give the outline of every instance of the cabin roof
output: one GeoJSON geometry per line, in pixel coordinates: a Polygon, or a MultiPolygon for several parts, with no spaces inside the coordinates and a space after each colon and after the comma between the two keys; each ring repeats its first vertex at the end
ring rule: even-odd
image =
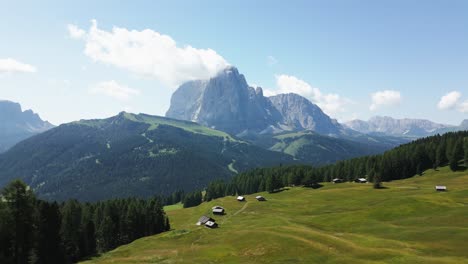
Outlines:
{"type": "Polygon", "coordinates": [[[206,216],[202,216],[200,217],[198,222],[202,224],[204,224],[209,221],[215,221],[211,218],[206,216]]]}
{"type": "Polygon", "coordinates": [[[210,227],[214,227],[218,225],[213,221],[209,221],[205,223],[205,226],[210,227]]]}

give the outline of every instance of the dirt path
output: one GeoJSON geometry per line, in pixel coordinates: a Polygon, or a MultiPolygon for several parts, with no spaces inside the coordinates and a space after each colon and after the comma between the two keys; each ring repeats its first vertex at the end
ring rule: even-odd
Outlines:
{"type": "Polygon", "coordinates": [[[240,213],[246,209],[248,205],[249,202],[245,202],[245,204],[242,208],[235,212],[232,216],[234,216],[240,213]]]}

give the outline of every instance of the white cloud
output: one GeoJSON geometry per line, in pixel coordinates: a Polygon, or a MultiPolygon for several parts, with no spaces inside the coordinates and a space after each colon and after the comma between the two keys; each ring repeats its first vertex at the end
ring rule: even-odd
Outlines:
{"type": "Polygon", "coordinates": [[[5,73],[32,73],[36,72],[36,68],[34,66],[20,62],[16,60],[9,58],[5,58],[7,59],[0,59],[0,74],[5,73]]]}
{"type": "Polygon", "coordinates": [[[382,91],[379,91],[372,94],[371,93],[372,102],[369,108],[372,112],[383,106],[394,106],[400,104],[402,99],[399,91],[391,90],[386,90],[382,91]]]}
{"type": "Polygon", "coordinates": [[[115,27],[110,31],[102,30],[98,28],[96,20],[92,20],[92,24],[88,32],[80,29],[74,25],[69,25],[69,33],[71,37],[77,37],[85,42],[84,54],[96,61],[112,65],[138,74],[151,76],[165,84],[173,88],[188,80],[203,79],[208,79],[229,65],[227,61],[215,51],[211,49],[198,49],[188,45],[181,47],[168,35],[164,35],[150,29],[146,29],[141,31],[115,27]],[[82,30],[86,33],[82,34],[82,30]]]}
{"type": "Polygon", "coordinates": [[[75,39],[79,39],[83,38],[86,34],[86,31],[77,27],[76,25],[70,24],[67,26],[70,37],[75,39]]]}
{"type": "Polygon", "coordinates": [[[268,57],[267,55],[267,62],[268,66],[272,66],[277,64],[278,62],[278,60],[273,56],[269,55],[268,57]]]}
{"type": "Polygon", "coordinates": [[[468,100],[465,100],[465,101],[459,104],[458,109],[460,112],[464,113],[468,113],[468,100]]]}
{"type": "Polygon", "coordinates": [[[446,110],[455,108],[458,102],[461,97],[462,96],[460,92],[456,91],[452,91],[441,97],[440,101],[438,102],[437,107],[442,110],[446,110]]]}
{"type": "Polygon", "coordinates": [[[264,92],[265,96],[270,96],[278,94],[287,93],[295,93],[303,96],[310,100],[314,103],[318,105],[323,111],[329,115],[334,116],[341,112],[345,112],[345,106],[353,102],[350,99],[344,98],[337,94],[329,93],[331,94],[324,94],[320,89],[313,87],[306,82],[294,76],[286,75],[276,75],[276,81],[277,89],[275,90],[265,89],[264,92]]]}
{"type": "Polygon", "coordinates": [[[113,80],[109,81],[107,81],[101,82],[94,86],[89,89],[90,94],[100,94],[118,99],[124,101],[130,99],[130,97],[141,94],[140,93],[140,91],[135,89],[130,88],[124,85],[122,85],[113,80]]]}

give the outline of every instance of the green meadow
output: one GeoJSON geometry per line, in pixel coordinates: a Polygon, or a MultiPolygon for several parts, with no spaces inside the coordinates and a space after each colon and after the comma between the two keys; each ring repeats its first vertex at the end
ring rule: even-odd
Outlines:
{"type": "Polygon", "coordinates": [[[348,263],[468,263],[468,171],[454,173],[443,167],[439,171],[429,170],[422,175],[408,179],[384,183],[385,189],[373,189],[371,184],[344,183],[338,184],[325,183],[322,188],[314,189],[293,186],[275,194],[261,193],[268,201],[259,203],[255,198],[256,194],[246,196],[246,202],[239,202],[233,197],[220,198],[193,208],[182,209],[180,205],[169,207],[168,213],[173,231],[140,239],[84,263],[348,263]],[[201,215],[212,216],[220,226],[216,230],[194,225],[201,215]],[[214,205],[223,206],[227,211],[224,216],[213,216],[210,212],[214,205]],[[434,185],[447,185],[448,192],[435,192],[434,185]]]}

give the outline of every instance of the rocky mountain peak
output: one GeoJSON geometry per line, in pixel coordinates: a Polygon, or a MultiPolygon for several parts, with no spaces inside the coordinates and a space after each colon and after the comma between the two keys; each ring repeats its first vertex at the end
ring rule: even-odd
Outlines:
{"type": "Polygon", "coordinates": [[[204,125],[210,127],[234,134],[238,134],[246,130],[253,131],[261,131],[270,124],[276,123],[276,119],[281,118],[275,109],[271,104],[263,95],[261,90],[249,87],[244,76],[238,72],[236,68],[231,66],[222,71],[216,76],[206,81],[193,81],[185,83],[179,87],[172,97],[170,109],[167,112],[165,116],[178,119],[194,121],[204,125]]]}
{"type": "Polygon", "coordinates": [[[43,121],[39,116],[31,110],[22,111],[21,105],[19,103],[3,100],[0,103],[0,152],[4,151],[18,142],[32,135],[43,132],[53,127],[53,125],[46,121],[43,121]]]}
{"type": "Polygon", "coordinates": [[[278,132],[286,130],[311,130],[325,134],[332,134],[339,133],[341,126],[322,112],[320,108],[301,96],[293,94],[280,95],[268,98],[263,95],[263,91],[261,87],[254,88],[249,86],[244,76],[234,66],[229,66],[211,79],[192,81],[183,84],[172,94],[171,105],[165,116],[172,118],[194,121],[204,125],[236,135],[255,133],[267,133],[271,131],[278,132]]]}
{"type": "Polygon", "coordinates": [[[468,129],[468,119],[465,119],[461,122],[460,127],[468,129]]]}
{"type": "Polygon", "coordinates": [[[321,134],[339,134],[341,126],[322,111],[319,107],[300,95],[292,93],[280,94],[275,96],[269,97],[269,99],[277,110],[281,113],[284,123],[293,130],[311,130],[321,134]]]}

